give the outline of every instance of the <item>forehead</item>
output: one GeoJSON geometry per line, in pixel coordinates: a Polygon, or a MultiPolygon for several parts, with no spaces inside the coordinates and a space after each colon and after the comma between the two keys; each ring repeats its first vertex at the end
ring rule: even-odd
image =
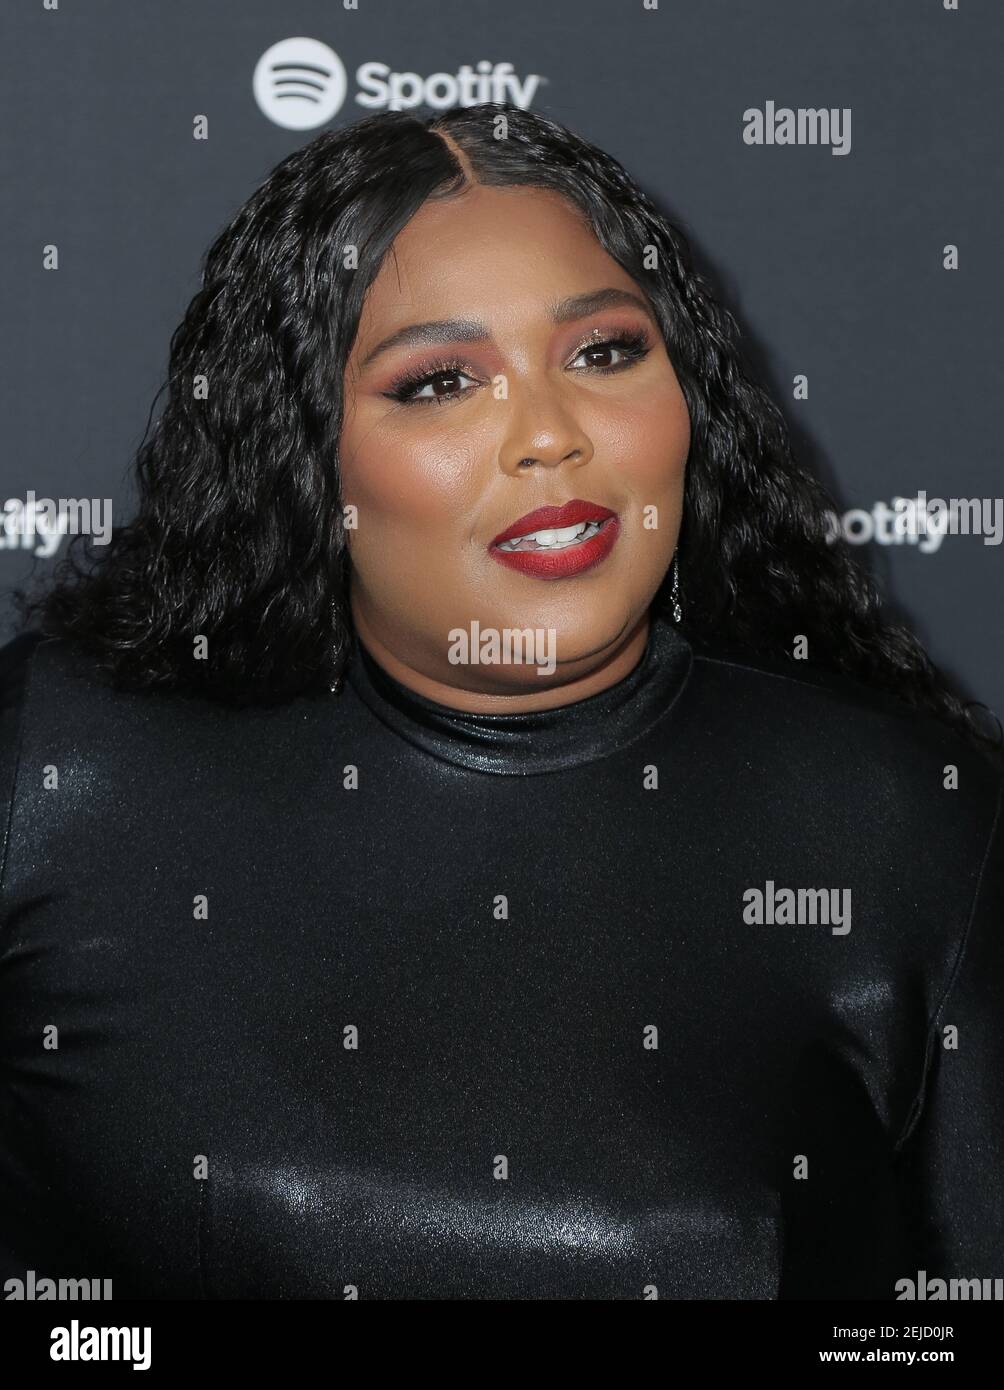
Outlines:
{"type": "Polygon", "coordinates": [[[359,342],[419,317],[477,316],[486,320],[519,304],[541,305],[604,283],[631,288],[631,279],[600,245],[581,211],[551,190],[478,186],[458,197],[425,203],[397,236],[367,294],[360,323],[359,342]]]}

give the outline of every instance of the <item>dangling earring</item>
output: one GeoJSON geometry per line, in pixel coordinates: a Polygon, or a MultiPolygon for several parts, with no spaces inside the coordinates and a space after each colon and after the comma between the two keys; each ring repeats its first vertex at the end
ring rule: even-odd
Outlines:
{"type": "Polygon", "coordinates": [[[671,592],[673,623],[679,623],[682,618],[682,611],[679,600],[679,574],[678,557],[676,552],[674,552],[673,563],[673,578],[671,592]]]}
{"type": "MultiPolygon", "coordinates": [[[[330,681],[329,688],[330,692],[334,694],[340,694],[344,684],[344,671],[339,675],[330,681]]],[[[335,625],[338,621],[338,609],[337,602],[332,601],[331,606],[332,620],[335,625]]],[[[337,649],[333,645],[333,651],[337,649]]]]}

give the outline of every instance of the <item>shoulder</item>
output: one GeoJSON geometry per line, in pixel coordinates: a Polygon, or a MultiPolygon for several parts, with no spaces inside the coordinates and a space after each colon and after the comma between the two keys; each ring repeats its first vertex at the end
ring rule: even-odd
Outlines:
{"type": "MultiPolygon", "coordinates": [[[[43,769],[54,764],[61,776],[86,776],[103,761],[110,766],[129,753],[132,728],[146,721],[150,726],[150,743],[156,748],[158,734],[164,735],[164,719],[148,718],[157,702],[167,704],[165,697],[144,698],[116,690],[100,670],[98,662],[74,643],[33,630],[23,632],[0,649],[0,826],[4,826],[4,854],[0,859],[0,871],[7,863],[10,839],[19,823],[37,823],[41,805],[26,797],[26,787],[36,786],[43,769]]],[[[42,803],[64,811],[77,804],[73,798],[58,798],[42,803]]]]}
{"type": "MultiPolygon", "coordinates": [[[[756,767],[773,777],[778,788],[794,796],[796,786],[810,787],[822,802],[853,807],[867,819],[901,820],[904,833],[957,826],[964,839],[986,842],[1004,789],[1004,749],[976,742],[929,711],[917,709],[885,690],[805,662],[764,658],[711,642],[694,644],[691,716],[706,726],[709,740],[724,730],[734,773],[756,767]]],[[[984,726],[991,736],[1001,733],[994,716],[988,715],[984,726]]]]}
{"type": "Polygon", "coordinates": [[[152,796],[162,806],[210,776],[215,794],[241,797],[261,766],[287,767],[330,742],[330,709],[327,698],[302,696],[280,704],[235,706],[171,686],[142,689],[119,683],[98,658],[75,642],[31,633],[0,650],[0,816],[37,828],[40,807],[26,796],[48,766],[57,769],[60,786],[90,788],[96,795],[45,798],[46,815],[80,818],[96,803],[98,790],[138,816],[149,810],[152,796]]]}
{"type": "MultiPolygon", "coordinates": [[[[21,633],[0,647],[0,766],[5,768],[15,756],[28,682],[36,650],[45,640],[41,632],[30,630],[21,633]]],[[[6,777],[0,783],[0,789],[6,790],[6,777]]]]}
{"type": "Polygon", "coordinates": [[[0,879],[6,858],[6,851],[10,828],[10,811],[20,750],[22,720],[28,682],[35,652],[44,639],[42,632],[31,630],[19,634],[0,648],[0,879]]]}
{"type": "Polygon", "coordinates": [[[22,698],[24,683],[31,664],[32,655],[39,643],[45,640],[42,633],[36,630],[30,630],[21,633],[0,647],[0,708],[7,709],[18,704],[22,698]]]}
{"type": "Polygon", "coordinates": [[[815,735],[804,743],[828,746],[834,738],[853,738],[854,744],[876,754],[886,751],[898,758],[913,747],[959,754],[972,767],[986,767],[991,776],[1004,773],[1004,731],[994,715],[987,714],[985,730],[998,739],[998,747],[978,745],[930,711],[914,708],[891,692],[811,663],[762,657],[719,644],[694,643],[693,676],[702,697],[732,711],[758,717],[758,731],[766,736],[773,725],[791,731],[795,728],[815,735]],[[798,718],[814,720],[810,730],[791,724],[798,718]]]}
{"type": "MultiPolygon", "coordinates": [[[[109,686],[99,672],[96,662],[71,643],[32,629],[21,632],[0,648],[0,749],[0,759],[9,758],[12,745],[23,743],[26,728],[50,709],[64,711],[72,718],[87,708],[88,699],[99,699],[109,691],[109,686]]],[[[5,791],[9,789],[4,781],[0,786],[5,791]]]]}

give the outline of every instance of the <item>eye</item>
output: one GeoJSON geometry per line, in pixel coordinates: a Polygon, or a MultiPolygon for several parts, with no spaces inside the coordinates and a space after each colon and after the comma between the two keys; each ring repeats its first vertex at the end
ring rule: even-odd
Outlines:
{"type": "Polygon", "coordinates": [[[442,363],[415,373],[409,373],[394,383],[391,389],[383,394],[389,399],[401,404],[443,404],[461,397],[482,384],[463,370],[458,364],[442,363]],[[473,387],[464,388],[458,386],[461,381],[473,382],[473,387]]]}
{"type": "MultiPolygon", "coordinates": [[[[475,391],[484,384],[465,370],[459,362],[446,360],[425,365],[420,371],[405,373],[382,395],[398,404],[407,405],[447,404],[475,391]],[[470,382],[466,387],[460,383],[470,382]]],[[[570,366],[582,357],[613,359],[606,361],[589,361],[579,370],[599,374],[608,374],[623,370],[644,359],[651,350],[651,340],[641,331],[616,334],[605,340],[582,344],[570,366]]]]}
{"type": "Polygon", "coordinates": [[[453,389],[460,382],[465,380],[470,381],[475,385],[479,384],[462,372],[457,370],[438,372],[427,380],[421,388],[411,394],[411,399],[441,400],[446,396],[456,396],[464,393],[463,388],[453,389]],[[451,388],[437,391],[436,387],[451,388]]]}
{"type": "Polygon", "coordinates": [[[621,360],[593,361],[587,363],[585,370],[606,373],[620,370],[636,362],[644,359],[652,348],[646,334],[638,332],[621,334],[602,341],[591,342],[580,348],[573,363],[582,357],[618,358],[621,360]]]}

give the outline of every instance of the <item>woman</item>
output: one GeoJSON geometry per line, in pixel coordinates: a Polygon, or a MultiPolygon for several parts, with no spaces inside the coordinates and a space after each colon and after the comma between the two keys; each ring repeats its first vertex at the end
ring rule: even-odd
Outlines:
{"type": "Polygon", "coordinates": [[[826,533],[827,495],[791,462],[781,416],[741,369],[734,323],[692,269],[684,242],[613,159],[541,116],[489,105],[421,121],[397,112],[325,134],[281,163],[210,249],[203,283],[172,343],[169,403],[138,458],[141,509],[89,573],[67,572],[6,653],[0,1010],[4,1064],[2,1172],[4,1275],[111,1277],[117,1298],[898,1298],[903,1279],[1002,1276],[1002,760],[908,632],[883,621],[871,583],[826,533]]]}

